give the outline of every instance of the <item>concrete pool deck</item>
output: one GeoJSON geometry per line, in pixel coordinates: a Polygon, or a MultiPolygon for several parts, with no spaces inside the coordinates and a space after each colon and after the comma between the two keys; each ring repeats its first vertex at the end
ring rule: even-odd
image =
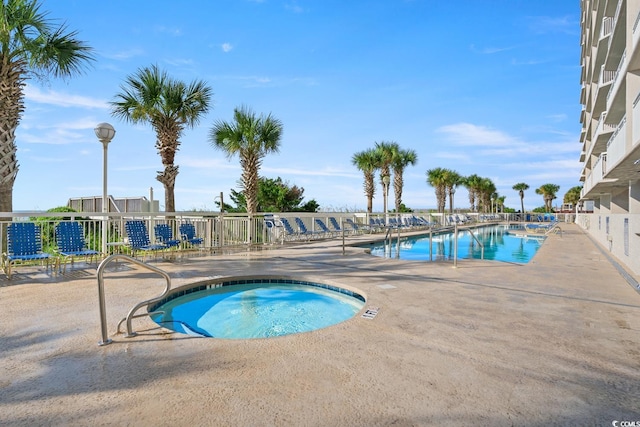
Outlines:
{"type": "Polygon", "coordinates": [[[364,254],[363,249],[348,248],[344,256],[338,239],[260,251],[152,262],[171,275],[173,287],[218,276],[283,274],[359,289],[368,298],[365,307],[380,309],[373,320],[359,316],[323,330],[269,339],[227,340],[188,337],[161,329],[146,317],[132,321],[138,336],[129,338],[114,334],[118,322],[137,303],[159,294],[165,284],[159,276],[122,262],[106,268],[105,282],[110,345],[98,346],[101,337],[95,269],[81,264],[58,276],[28,267],[17,267],[11,281],[0,275],[0,425],[214,425],[267,426],[578,425],[611,425],[612,421],[640,421],[640,296],[594,242],[575,225],[562,224],[563,235],[551,235],[528,265],[472,261],[426,263],[377,258],[364,254]]]}

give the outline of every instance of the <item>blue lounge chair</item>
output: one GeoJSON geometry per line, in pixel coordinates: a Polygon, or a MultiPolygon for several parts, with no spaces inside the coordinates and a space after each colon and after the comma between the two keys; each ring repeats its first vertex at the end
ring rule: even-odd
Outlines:
{"type": "Polygon", "coordinates": [[[314,235],[318,235],[317,234],[307,229],[306,226],[303,221],[299,217],[295,217],[294,220],[295,221],[297,226],[298,226],[299,231],[298,235],[301,236],[305,236],[308,238],[306,239],[311,239],[314,235]]]}
{"type": "Polygon", "coordinates": [[[141,220],[131,220],[125,222],[125,227],[128,239],[128,245],[131,250],[133,257],[137,251],[150,252],[156,252],[166,248],[166,246],[162,244],[151,244],[149,236],[145,222],[141,220]]]}
{"type": "Polygon", "coordinates": [[[88,258],[90,262],[101,253],[92,249],[88,249],[85,241],[83,228],[79,222],[75,221],[70,222],[60,222],[55,227],[55,231],[57,247],[58,252],[62,258],[63,266],[63,273],[66,273],[66,260],[69,259],[73,267],[75,257],[83,257],[88,258]]]}
{"type": "Polygon", "coordinates": [[[156,224],[154,227],[155,236],[157,241],[164,245],[168,248],[176,247],[180,245],[181,241],[173,238],[173,232],[169,224],[156,224]]]}
{"type": "Polygon", "coordinates": [[[196,237],[196,232],[194,224],[190,223],[184,223],[179,226],[179,230],[183,240],[191,246],[195,246],[202,245],[203,239],[199,237],[196,237]]]}
{"type": "Polygon", "coordinates": [[[2,260],[3,268],[8,279],[11,280],[11,269],[13,264],[17,262],[24,262],[37,261],[46,262],[47,270],[49,267],[49,262],[51,255],[42,251],[41,228],[34,223],[30,222],[13,222],[8,225],[7,234],[7,252],[3,253],[2,260]]]}
{"type": "Polygon", "coordinates": [[[317,218],[315,218],[315,222],[318,227],[321,231],[316,234],[321,234],[326,236],[327,237],[332,237],[334,234],[334,232],[328,228],[326,224],[321,219],[317,218]]]}
{"type": "Polygon", "coordinates": [[[284,239],[287,240],[293,240],[299,238],[299,234],[296,232],[294,230],[287,218],[280,218],[279,221],[282,226],[284,230],[284,239]]]}
{"type": "Polygon", "coordinates": [[[342,229],[337,220],[335,217],[329,217],[328,220],[331,225],[336,233],[341,233],[344,231],[346,232],[347,231],[342,229]]]}

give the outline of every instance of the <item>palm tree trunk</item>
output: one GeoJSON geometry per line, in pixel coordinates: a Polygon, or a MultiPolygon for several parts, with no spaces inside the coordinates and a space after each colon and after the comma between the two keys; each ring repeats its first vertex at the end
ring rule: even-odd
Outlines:
{"type": "Polygon", "coordinates": [[[17,148],[15,142],[15,131],[20,121],[20,117],[24,110],[24,97],[23,93],[24,79],[21,77],[24,65],[20,62],[11,62],[4,56],[0,63],[0,189],[0,212],[13,212],[12,197],[13,188],[19,167],[16,156],[17,148]]]}
{"type": "Polygon", "coordinates": [[[167,165],[164,171],[158,173],[156,178],[159,182],[163,184],[165,192],[165,212],[175,212],[175,193],[174,195],[175,182],[178,172],[179,166],[167,165]]]}

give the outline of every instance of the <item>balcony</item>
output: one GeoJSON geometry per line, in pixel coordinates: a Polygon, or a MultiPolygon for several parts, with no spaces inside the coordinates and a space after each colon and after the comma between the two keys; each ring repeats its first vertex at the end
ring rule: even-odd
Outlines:
{"type": "Polygon", "coordinates": [[[606,99],[606,111],[607,109],[611,121],[619,121],[625,113],[626,85],[626,80],[627,58],[626,51],[624,51],[618,64],[612,84],[609,89],[606,99]]]}
{"type": "MultiPolygon", "coordinates": [[[[626,145],[626,117],[620,123],[607,144],[606,153],[608,157],[608,161],[610,165],[615,165],[626,156],[627,152],[626,145]]],[[[606,170],[602,171],[606,174],[606,170]]]]}
{"type": "MultiPolygon", "coordinates": [[[[583,196],[587,197],[587,198],[606,193],[611,191],[612,186],[619,180],[615,179],[608,179],[603,177],[607,174],[608,168],[607,153],[602,153],[596,161],[591,171],[589,172],[584,180],[583,191],[583,196]]],[[[584,176],[584,170],[580,179],[584,176]]]]}
{"type": "Polygon", "coordinates": [[[640,143],[640,91],[633,102],[632,113],[632,119],[633,117],[632,126],[633,126],[632,133],[632,143],[634,146],[640,143]]]}
{"type": "Polygon", "coordinates": [[[595,101],[592,111],[592,115],[598,115],[606,110],[607,100],[608,95],[613,81],[615,80],[616,72],[612,70],[606,70],[604,64],[601,68],[599,78],[595,101]]]}
{"type": "Polygon", "coordinates": [[[603,112],[600,116],[599,120],[591,139],[591,144],[587,152],[587,156],[598,155],[603,152],[607,152],[607,143],[610,141],[612,133],[616,131],[618,125],[606,123],[607,116],[607,112],[603,112]]]}

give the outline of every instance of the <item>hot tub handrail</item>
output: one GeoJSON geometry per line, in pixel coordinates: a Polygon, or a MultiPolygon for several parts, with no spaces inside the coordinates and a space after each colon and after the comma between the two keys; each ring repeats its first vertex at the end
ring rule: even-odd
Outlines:
{"type": "Polygon", "coordinates": [[[164,277],[166,281],[166,285],[162,294],[156,297],[138,304],[130,311],[126,318],[127,324],[127,338],[136,334],[132,331],[131,320],[134,314],[140,307],[165,297],[171,288],[171,281],[168,273],[158,268],[145,263],[129,256],[121,254],[115,254],[107,257],[101,262],[97,269],[97,275],[99,298],[99,305],[102,339],[98,344],[101,346],[109,344],[113,341],[108,337],[106,322],[106,312],[104,290],[104,277],[103,279],[104,270],[110,262],[117,259],[121,259],[132,263],[157,273],[164,277]]]}

